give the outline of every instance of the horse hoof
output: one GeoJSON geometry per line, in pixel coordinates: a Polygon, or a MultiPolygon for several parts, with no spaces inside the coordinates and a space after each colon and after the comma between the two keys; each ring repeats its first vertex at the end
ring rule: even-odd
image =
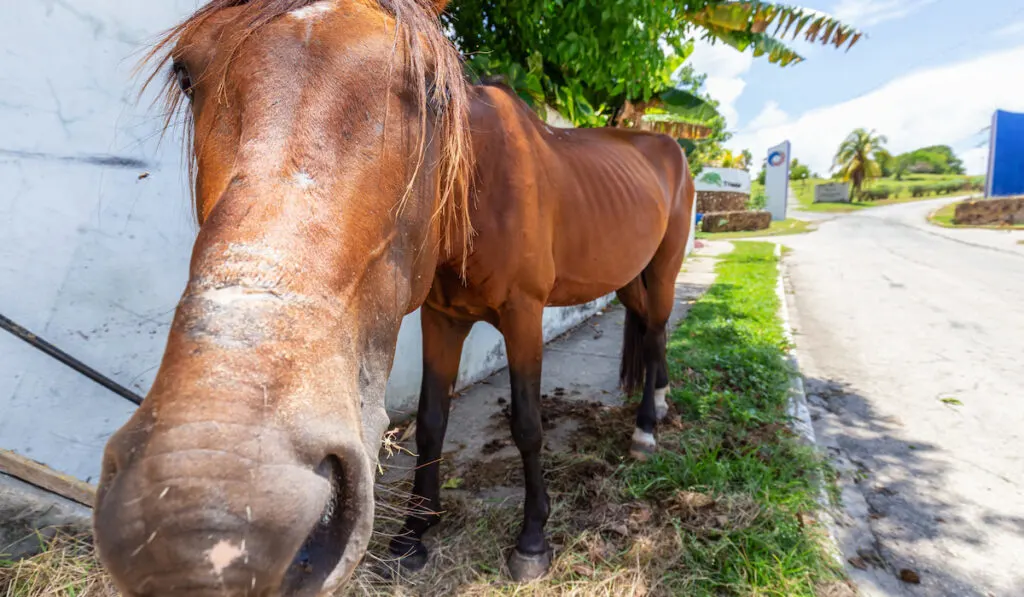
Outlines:
{"type": "Polygon", "coordinates": [[[391,554],[398,562],[402,568],[409,572],[417,572],[421,570],[426,566],[428,559],[428,552],[422,542],[402,541],[396,538],[390,547],[391,554]]]}
{"type": "Polygon", "coordinates": [[[549,549],[543,553],[534,555],[528,554],[522,554],[519,550],[514,548],[510,554],[507,563],[512,579],[516,582],[528,582],[540,578],[546,574],[551,565],[553,553],[551,549],[549,549]]]}
{"type": "Polygon", "coordinates": [[[630,456],[635,460],[642,462],[647,460],[656,450],[656,441],[653,435],[645,432],[638,428],[633,433],[631,446],[629,452],[630,456]]]}

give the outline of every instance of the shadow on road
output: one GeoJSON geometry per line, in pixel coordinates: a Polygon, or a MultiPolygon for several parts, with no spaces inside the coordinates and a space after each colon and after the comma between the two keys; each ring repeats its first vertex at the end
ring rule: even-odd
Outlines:
{"type": "Polygon", "coordinates": [[[942,501],[942,488],[950,486],[949,467],[938,454],[943,448],[930,443],[901,441],[903,422],[878,414],[856,388],[831,380],[805,377],[805,386],[819,443],[827,452],[837,472],[844,512],[837,514],[837,537],[851,575],[866,595],[989,596],[1006,597],[1024,595],[1024,575],[1018,570],[988,570],[982,575],[966,575],[958,571],[973,568],[958,562],[974,546],[985,546],[996,530],[1024,533],[1024,519],[973,506],[969,511],[980,512],[981,526],[960,516],[965,504],[942,501]],[[925,553],[919,546],[925,541],[939,546],[940,553],[925,553]]]}

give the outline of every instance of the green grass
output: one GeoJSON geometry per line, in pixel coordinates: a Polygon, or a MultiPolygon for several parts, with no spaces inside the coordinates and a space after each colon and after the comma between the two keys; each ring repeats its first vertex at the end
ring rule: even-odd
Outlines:
{"type": "Polygon", "coordinates": [[[956,203],[951,203],[940,208],[934,211],[928,216],[928,220],[932,223],[943,227],[952,228],[956,226],[953,220],[955,213],[956,203]]]}
{"type": "Polygon", "coordinates": [[[974,228],[998,230],[1024,230],[1024,225],[958,225],[954,221],[956,207],[959,202],[946,205],[932,212],[928,216],[928,221],[933,224],[941,227],[950,228],[974,228]]]}
{"type": "MultiPolygon", "coordinates": [[[[820,204],[814,203],[814,187],[818,184],[835,182],[829,179],[812,178],[805,181],[791,181],[790,187],[797,200],[799,209],[804,211],[837,213],[857,211],[866,208],[939,198],[971,193],[965,191],[943,194],[931,194],[921,197],[912,197],[911,188],[915,186],[929,186],[966,180],[971,177],[955,175],[911,174],[905,176],[899,181],[889,178],[885,178],[874,180],[868,188],[891,188],[894,192],[890,199],[862,202],[858,201],[846,204],[836,204],[832,203],[820,204]]],[[[756,181],[752,181],[751,195],[763,192],[764,187],[756,181]]]]}
{"type": "Polygon", "coordinates": [[[663,500],[682,490],[706,492],[726,500],[755,503],[760,513],[749,526],[707,534],[680,533],[688,554],[682,566],[688,578],[686,595],[815,595],[816,587],[835,580],[838,573],[823,546],[816,525],[803,525],[804,517],[818,510],[816,497],[822,464],[813,451],[799,443],[788,430],[786,413],[789,372],[785,359],[786,342],[778,315],[779,304],[776,293],[777,265],[771,243],[741,243],[718,264],[718,278],[707,294],[697,301],[682,325],[672,335],[668,350],[673,399],[683,414],[683,432],[660,440],[664,449],[651,462],[630,467],[624,474],[629,494],[638,499],[663,500]]]}
{"type": "Polygon", "coordinates": [[[802,220],[792,219],[787,219],[783,221],[774,221],[767,230],[732,232],[709,233],[705,232],[697,232],[697,239],[716,240],[726,240],[798,234],[812,231],[816,229],[815,223],[802,220]]]}

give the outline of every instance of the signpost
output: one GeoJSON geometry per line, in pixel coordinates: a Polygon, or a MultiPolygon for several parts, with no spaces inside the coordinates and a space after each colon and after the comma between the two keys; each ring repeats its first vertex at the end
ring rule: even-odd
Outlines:
{"type": "Polygon", "coordinates": [[[824,183],[816,185],[814,191],[814,203],[850,203],[850,192],[849,184],[845,182],[839,182],[837,183],[824,183]]]}
{"type": "Polygon", "coordinates": [[[990,133],[989,158],[987,177],[986,197],[992,197],[1024,195],[1024,114],[997,110],[993,115],[990,133]]]}
{"type": "Polygon", "coordinates": [[[695,190],[699,192],[736,192],[750,195],[751,180],[749,173],[745,170],[740,169],[705,167],[695,179],[695,190]]]}
{"type": "Polygon", "coordinates": [[[790,142],[786,141],[769,149],[767,158],[765,187],[767,199],[766,209],[771,213],[773,221],[780,221],[786,219],[789,180],[790,148],[790,142]]]}

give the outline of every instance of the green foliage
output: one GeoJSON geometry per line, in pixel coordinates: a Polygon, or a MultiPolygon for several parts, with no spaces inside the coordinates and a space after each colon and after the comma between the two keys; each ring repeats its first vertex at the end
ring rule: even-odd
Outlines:
{"type": "Polygon", "coordinates": [[[841,144],[834,159],[833,168],[837,170],[842,180],[850,181],[853,185],[854,194],[857,195],[866,181],[882,176],[882,169],[878,162],[879,158],[878,152],[887,141],[886,137],[859,127],[852,132],[841,144]]]}
{"type": "Polygon", "coordinates": [[[889,199],[894,194],[894,190],[890,187],[884,186],[880,186],[874,188],[862,190],[859,197],[862,201],[872,201],[889,199]]]}
{"type": "Polygon", "coordinates": [[[810,168],[805,164],[800,163],[795,157],[791,162],[790,167],[790,174],[789,179],[792,181],[807,181],[811,176],[810,168]]]}
{"type": "Polygon", "coordinates": [[[962,175],[965,171],[963,163],[955,154],[950,146],[943,145],[920,148],[903,154],[895,158],[896,169],[895,173],[899,179],[908,174],[957,174],[962,175]]]}
{"type": "Polygon", "coordinates": [[[767,196],[762,190],[755,193],[752,192],[747,204],[747,209],[751,211],[756,211],[765,210],[767,203],[767,196]]]}
{"type": "Polygon", "coordinates": [[[891,177],[896,171],[898,162],[894,156],[887,150],[883,148],[880,148],[876,150],[875,156],[881,170],[882,177],[891,177]]]}
{"type": "Polygon", "coordinates": [[[803,36],[806,40],[850,47],[861,37],[860,33],[828,16],[794,7],[758,1],[690,0],[685,3],[668,0],[455,0],[442,18],[455,43],[468,58],[469,68],[478,75],[504,75],[515,90],[535,108],[547,102],[580,126],[614,124],[627,103],[648,102],[679,85],[689,93],[699,86],[699,77],[682,65],[693,49],[695,35],[726,42],[742,51],[750,47],[756,56],[767,55],[770,61],[786,66],[801,59],[765,30],[772,23],[779,38],[803,36]]]}

